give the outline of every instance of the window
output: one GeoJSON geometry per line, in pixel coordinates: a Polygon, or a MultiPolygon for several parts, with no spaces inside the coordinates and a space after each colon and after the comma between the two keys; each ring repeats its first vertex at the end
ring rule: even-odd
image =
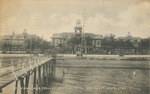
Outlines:
{"type": "Polygon", "coordinates": [[[97,43],[98,46],[100,44],[98,40],[97,43]]]}

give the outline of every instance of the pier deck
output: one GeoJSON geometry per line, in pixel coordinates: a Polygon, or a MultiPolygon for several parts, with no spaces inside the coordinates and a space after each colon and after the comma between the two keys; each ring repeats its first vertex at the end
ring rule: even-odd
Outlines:
{"type": "Polygon", "coordinates": [[[40,58],[42,59],[37,59],[36,61],[28,63],[25,64],[27,65],[21,65],[17,67],[11,66],[6,68],[7,71],[1,72],[0,75],[0,90],[2,93],[2,89],[6,86],[13,82],[18,80],[19,79],[23,76],[27,75],[28,74],[29,75],[33,73],[34,69],[39,68],[37,67],[41,66],[52,59],[53,58],[40,58]]]}

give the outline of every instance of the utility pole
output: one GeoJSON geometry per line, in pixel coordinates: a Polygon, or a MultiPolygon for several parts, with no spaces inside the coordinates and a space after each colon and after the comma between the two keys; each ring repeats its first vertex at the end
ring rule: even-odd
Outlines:
{"type": "Polygon", "coordinates": [[[31,54],[32,44],[32,40],[31,39],[32,39],[30,35],[30,55],[31,57],[32,52],[31,54]]]}
{"type": "Polygon", "coordinates": [[[83,17],[82,18],[83,22],[81,23],[83,23],[82,28],[83,26],[83,38],[84,42],[85,54],[87,54],[87,49],[86,40],[86,36],[84,30],[85,32],[85,7],[83,10],[83,17]]]}

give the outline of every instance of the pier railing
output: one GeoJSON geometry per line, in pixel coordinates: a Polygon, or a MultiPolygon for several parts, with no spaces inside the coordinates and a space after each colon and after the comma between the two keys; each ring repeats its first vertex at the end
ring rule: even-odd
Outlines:
{"type": "Polygon", "coordinates": [[[31,60],[26,60],[26,62],[17,64],[17,66],[13,66],[13,62],[12,61],[12,66],[8,66],[7,69],[8,71],[5,72],[0,74],[0,93],[2,93],[4,88],[13,82],[15,82],[15,89],[14,94],[18,94],[18,88],[20,88],[20,90],[21,94],[28,94],[28,88],[32,89],[33,94],[40,94],[42,90],[42,86],[48,84],[50,84],[50,80],[54,77],[55,77],[55,68],[56,58],[48,57],[39,57],[31,60]],[[32,84],[29,84],[29,79],[30,80],[34,80],[32,81],[30,83],[32,82],[32,84]],[[20,82],[20,87],[18,87],[18,82],[20,82]],[[33,76],[32,79],[31,79],[31,75],[33,76]],[[33,86],[28,86],[31,85],[33,86]]]}

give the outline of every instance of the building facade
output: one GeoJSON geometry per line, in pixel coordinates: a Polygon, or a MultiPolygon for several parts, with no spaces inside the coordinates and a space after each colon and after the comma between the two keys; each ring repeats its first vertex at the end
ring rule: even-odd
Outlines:
{"type": "Polygon", "coordinates": [[[126,36],[116,38],[115,35],[111,34],[106,36],[98,35],[100,34],[87,33],[83,32],[83,27],[82,27],[80,22],[77,22],[74,28],[74,32],[70,33],[69,32],[53,34],[53,35],[52,39],[54,48],[55,48],[61,52],[59,53],[75,53],[79,51],[83,52],[81,53],[94,54],[121,54],[119,53],[128,54],[150,54],[150,50],[149,48],[150,42],[150,38],[148,38],[134,37],[130,35],[130,31],[126,36]]]}
{"type": "Polygon", "coordinates": [[[10,35],[1,36],[0,40],[1,42],[1,50],[5,52],[12,53],[23,53],[27,51],[28,49],[29,51],[29,47],[27,50],[27,46],[31,43],[30,42],[31,39],[35,39],[40,38],[38,36],[30,34],[27,33],[25,29],[24,32],[21,34],[15,34],[15,32],[14,32],[10,35]],[[28,43],[27,41],[28,39],[28,43]]]}
{"type": "Polygon", "coordinates": [[[104,36],[96,34],[90,33],[84,33],[83,31],[83,27],[81,26],[81,22],[79,21],[77,21],[75,26],[74,28],[74,32],[70,33],[71,32],[67,32],[54,34],[53,33],[52,40],[54,48],[58,50],[63,53],[75,53],[79,51],[85,53],[93,53],[93,50],[97,51],[95,49],[99,48],[102,42],[101,41],[103,37],[104,36]],[[70,45],[74,42],[75,45],[70,45]],[[69,44],[68,44],[69,42],[73,42],[69,44]]]}
{"type": "Polygon", "coordinates": [[[93,37],[92,45],[93,47],[93,51],[94,53],[98,52],[98,53],[102,52],[102,44],[103,36],[101,35],[95,35],[95,37],[93,37]]]}
{"type": "Polygon", "coordinates": [[[141,48],[139,47],[143,45],[140,45],[142,40],[142,38],[138,37],[133,37],[130,35],[130,31],[127,36],[123,37],[119,37],[116,39],[120,42],[125,43],[121,46],[124,46],[119,48],[126,54],[132,54],[132,53],[136,54],[140,53],[141,48]]]}

